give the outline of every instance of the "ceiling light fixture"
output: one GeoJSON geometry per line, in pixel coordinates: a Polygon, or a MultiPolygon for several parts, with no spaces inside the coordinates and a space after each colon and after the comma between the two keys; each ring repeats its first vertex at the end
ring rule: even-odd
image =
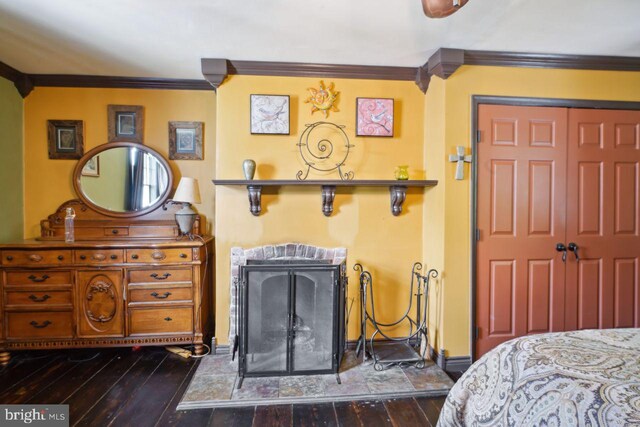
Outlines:
{"type": "Polygon", "coordinates": [[[422,0],[423,9],[426,16],[433,18],[443,18],[448,16],[454,13],[466,4],[469,0],[422,0]]]}

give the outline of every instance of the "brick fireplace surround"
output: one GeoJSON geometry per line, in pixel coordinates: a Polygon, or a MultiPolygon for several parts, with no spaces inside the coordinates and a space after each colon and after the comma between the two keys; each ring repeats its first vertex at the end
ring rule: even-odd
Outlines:
{"type": "Polygon", "coordinates": [[[347,248],[325,248],[297,243],[285,243],[287,244],[266,245],[248,249],[237,247],[231,247],[231,266],[230,289],[230,322],[229,343],[233,344],[236,333],[236,320],[238,303],[237,300],[237,289],[239,278],[240,266],[245,265],[248,260],[276,260],[280,259],[284,260],[299,259],[311,260],[315,259],[320,260],[330,260],[332,264],[338,264],[347,258],[347,248]]]}

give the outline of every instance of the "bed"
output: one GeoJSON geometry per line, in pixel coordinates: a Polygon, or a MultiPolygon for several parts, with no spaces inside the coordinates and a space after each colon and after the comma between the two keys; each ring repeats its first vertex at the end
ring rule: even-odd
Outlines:
{"type": "Polygon", "coordinates": [[[542,334],[518,338],[502,344],[483,356],[462,376],[449,393],[441,413],[438,426],[532,426],[536,425],[563,426],[640,426],[640,329],[608,329],[542,334]]]}

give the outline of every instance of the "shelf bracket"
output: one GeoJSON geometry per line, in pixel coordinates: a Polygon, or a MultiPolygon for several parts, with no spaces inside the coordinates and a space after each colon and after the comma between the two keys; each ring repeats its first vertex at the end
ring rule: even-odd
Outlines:
{"type": "Polygon", "coordinates": [[[255,216],[259,216],[261,212],[261,200],[262,186],[256,185],[248,185],[247,187],[250,206],[250,210],[251,214],[255,216]]]}
{"type": "Polygon", "coordinates": [[[331,216],[333,210],[333,206],[335,195],[336,186],[322,185],[322,210],[323,214],[327,217],[331,216]]]}
{"type": "Polygon", "coordinates": [[[394,185],[389,187],[390,193],[391,211],[394,216],[398,216],[402,211],[402,206],[406,198],[407,186],[402,186],[394,185]]]}

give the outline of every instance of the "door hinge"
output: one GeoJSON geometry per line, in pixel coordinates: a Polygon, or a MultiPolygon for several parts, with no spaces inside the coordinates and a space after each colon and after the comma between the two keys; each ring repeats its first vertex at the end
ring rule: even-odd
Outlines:
{"type": "Polygon", "coordinates": [[[476,133],[476,143],[480,143],[481,141],[481,130],[477,130],[476,133]]]}
{"type": "Polygon", "coordinates": [[[479,327],[475,327],[474,335],[475,335],[474,339],[478,339],[480,335],[480,329],[479,327]]]}
{"type": "Polygon", "coordinates": [[[480,229],[476,229],[475,232],[475,240],[478,241],[480,240],[480,229]]]}

